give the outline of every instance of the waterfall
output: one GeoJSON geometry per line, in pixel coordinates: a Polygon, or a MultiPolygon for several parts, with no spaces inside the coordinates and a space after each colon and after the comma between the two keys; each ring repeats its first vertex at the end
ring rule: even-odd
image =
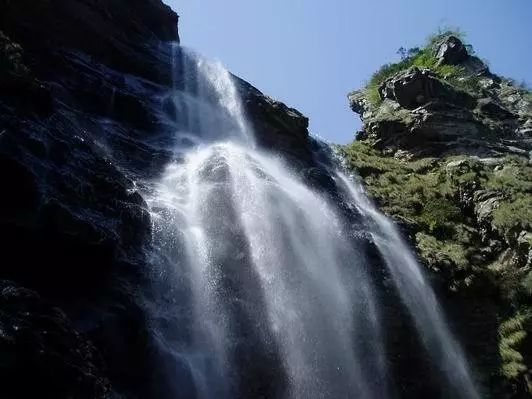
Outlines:
{"type": "MultiPolygon", "coordinates": [[[[153,221],[153,295],[148,306],[155,343],[164,358],[165,398],[284,398],[288,399],[387,398],[392,396],[386,361],[386,350],[376,289],[366,257],[337,204],[330,197],[307,187],[282,159],[257,148],[251,124],[247,121],[234,79],[220,63],[209,61],[182,47],[173,46],[174,89],[165,100],[173,106],[175,130],[172,147],[173,159],[146,195],[153,221]]],[[[436,351],[452,382],[461,388],[463,398],[477,398],[461,353],[448,332],[433,294],[423,278],[416,263],[389,221],[377,212],[344,175],[338,174],[338,182],[357,211],[373,223],[374,236],[405,303],[412,313],[427,345],[436,351]]]]}
{"type": "Polygon", "coordinates": [[[357,185],[343,173],[338,172],[336,176],[348,193],[354,206],[362,213],[370,224],[371,234],[386,263],[400,296],[413,318],[430,355],[439,366],[451,386],[452,397],[479,398],[460,346],[452,336],[445,322],[444,317],[434,293],[424,276],[420,267],[413,254],[401,237],[397,228],[391,221],[378,211],[365,194],[360,183],[357,185]]]}

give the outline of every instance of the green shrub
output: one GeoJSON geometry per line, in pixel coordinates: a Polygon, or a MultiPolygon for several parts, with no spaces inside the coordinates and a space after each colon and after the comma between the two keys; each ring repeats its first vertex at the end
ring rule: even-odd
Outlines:
{"type": "Polygon", "coordinates": [[[499,190],[510,196],[517,192],[532,192],[532,167],[530,166],[525,158],[512,156],[513,157],[506,157],[504,161],[504,167],[497,171],[489,173],[486,185],[487,188],[499,190]]]}
{"type": "Polygon", "coordinates": [[[502,202],[497,209],[494,210],[493,215],[493,221],[494,225],[503,230],[507,230],[517,226],[521,229],[530,229],[532,226],[532,195],[524,193],[526,194],[519,194],[515,200],[510,202],[502,202]]]}
{"type": "Polygon", "coordinates": [[[425,203],[423,210],[420,216],[420,220],[427,226],[429,232],[432,233],[443,232],[443,229],[453,223],[460,219],[461,213],[460,209],[450,201],[444,198],[434,198],[425,203]]]}
{"type": "Polygon", "coordinates": [[[460,243],[452,241],[440,240],[431,235],[420,232],[416,234],[416,240],[418,249],[421,255],[432,264],[442,264],[451,262],[459,268],[464,269],[468,268],[469,264],[467,257],[467,250],[460,243]]]}
{"type": "Polygon", "coordinates": [[[499,353],[502,361],[501,372],[507,379],[515,379],[527,371],[527,367],[525,363],[522,355],[519,351],[523,342],[527,336],[524,326],[527,321],[527,317],[519,313],[499,325],[499,353]]]}

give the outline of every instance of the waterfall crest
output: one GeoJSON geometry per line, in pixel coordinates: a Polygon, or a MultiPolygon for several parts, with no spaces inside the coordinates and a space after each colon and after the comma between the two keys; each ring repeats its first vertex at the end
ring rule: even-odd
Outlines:
{"type": "MultiPolygon", "coordinates": [[[[380,327],[380,310],[370,268],[340,209],[326,195],[309,188],[281,159],[257,149],[251,124],[247,120],[232,76],[219,63],[208,61],[187,49],[174,45],[174,89],[168,98],[175,111],[176,132],[172,146],[173,159],[147,196],[153,222],[153,302],[149,305],[155,340],[168,361],[166,378],[174,383],[164,397],[173,398],[356,398],[385,398],[394,396],[388,375],[384,335],[380,327]]],[[[370,222],[374,240],[427,346],[434,349],[456,397],[477,398],[463,355],[447,329],[435,298],[408,249],[390,222],[373,208],[354,184],[338,171],[336,179],[348,205],[370,222]]]]}

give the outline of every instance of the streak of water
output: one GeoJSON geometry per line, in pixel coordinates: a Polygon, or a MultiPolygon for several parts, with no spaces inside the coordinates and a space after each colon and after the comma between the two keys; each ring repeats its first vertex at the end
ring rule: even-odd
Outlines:
{"type": "Polygon", "coordinates": [[[374,240],[383,257],[397,287],[399,294],[415,321],[418,330],[424,343],[433,359],[438,365],[450,384],[449,395],[455,398],[473,399],[480,398],[474,384],[465,358],[459,344],[453,337],[446,323],[441,309],[433,291],[423,274],[419,265],[412,252],[402,238],[397,228],[388,218],[378,211],[365,194],[361,184],[356,184],[343,173],[337,172],[337,179],[341,182],[351,198],[352,203],[358,209],[371,225],[370,230],[374,240]]]}

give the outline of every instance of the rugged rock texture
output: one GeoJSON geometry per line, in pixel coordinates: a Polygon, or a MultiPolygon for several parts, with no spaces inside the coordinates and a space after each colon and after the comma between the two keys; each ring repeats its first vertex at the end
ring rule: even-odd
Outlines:
{"type": "MultiPolygon", "coordinates": [[[[67,49],[83,52],[109,67],[114,69],[159,81],[169,77],[169,72],[158,60],[156,54],[148,48],[156,46],[158,41],[178,40],[177,27],[178,16],[159,0],[136,0],[125,2],[121,0],[52,0],[37,3],[29,0],[3,0],[0,5],[0,25],[5,34],[12,37],[28,51],[35,52],[35,56],[40,56],[40,66],[46,63],[45,57],[60,49],[67,49]]],[[[48,60],[48,67],[53,68],[53,60],[48,60]]]]}
{"type": "Polygon", "coordinates": [[[526,155],[532,148],[532,139],[530,128],[532,121],[532,101],[530,92],[513,84],[510,80],[496,76],[476,57],[468,56],[464,58],[463,50],[457,50],[465,47],[456,36],[448,36],[438,47],[425,49],[422,54],[402,61],[398,66],[405,69],[386,78],[378,87],[378,98],[371,99],[365,90],[350,93],[349,98],[352,109],[361,115],[364,122],[364,128],[359,137],[363,139],[371,139],[376,147],[385,151],[395,152],[400,149],[417,156],[461,155],[496,156],[511,153],[526,155]],[[426,53],[431,51],[438,52],[430,62],[426,53]],[[419,65],[432,65],[434,70],[419,65]]]}
{"type": "MultiPolygon", "coordinates": [[[[146,263],[146,246],[151,244],[151,224],[146,204],[139,193],[139,185],[160,174],[170,155],[166,149],[176,123],[164,113],[163,101],[172,81],[172,51],[168,42],[178,40],[177,15],[159,0],[84,0],[18,1],[1,0],[0,5],[0,179],[5,189],[0,199],[0,227],[4,233],[0,245],[2,256],[0,278],[15,282],[3,284],[0,337],[1,378],[0,396],[8,398],[36,397],[31,390],[39,390],[42,397],[66,398],[103,397],[116,394],[128,397],[163,397],[168,378],[162,369],[165,360],[154,344],[141,307],[146,263]],[[20,338],[9,335],[21,320],[25,335],[20,338]],[[13,393],[20,381],[36,384],[13,393]],[[23,356],[15,360],[12,355],[23,347],[23,356]],[[68,321],[54,305],[60,307],[73,322],[68,321]]],[[[307,170],[313,162],[309,147],[307,120],[296,111],[270,99],[242,80],[241,89],[262,145],[291,159],[301,159],[300,170],[307,170]]]]}
{"type": "Polygon", "coordinates": [[[169,81],[168,57],[156,51],[160,40],[177,39],[177,16],[159,1],[113,2],[74,1],[18,2],[5,1],[0,4],[0,63],[2,78],[0,82],[0,177],[10,193],[1,197],[0,225],[5,234],[0,246],[3,257],[0,278],[9,279],[39,292],[46,300],[61,306],[73,320],[73,328],[58,311],[51,311],[36,294],[9,296],[10,311],[4,314],[4,323],[14,325],[27,313],[23,340],[1,350],[2,358],[17,349],[22,352],[17,364],[6,365],[2,378],[29,383],[28,374],[37,384],[12,394],[10,386],[2,385],[0,397],[35,397],[31,390],[40,391],[44,397],[106,397],[111,391],[109,378],[115,391],[141,390],[149,384],[150,351],[142,311],[135,304],[136,291],[144,261],[143,247],[150,241],[150,222],[144,201],[135,188],[134,180],[140,170],[155,171],[151,164],[158,156],[156,151],[148,151],[148,141],[165,129],[159,129],[152,97],[167,89],[160,84],[169,81]],[[86,333],[98,347],[84,341],[74,328],[86,333]],[[42,360],[39,352],[47,354],[42,360]]]}
{"type": "Polygon", "coordinates": [[[438,48],[437,53],[438,62],[441,64],[459,65],[461,63],[465,62],[469,57],[469,55],[466,47],[456,36],[450,36],[440,44],[438,48]]]}
{"type": "Polygon", "coordinates": [[[380,89],[383,99],[394,101],[404,108],[411,110],[430,102],[441,101],[445,101],[449,103],[467,103],[472,102],[467,94],[455,90],[447,84],[437,78],[437,76],[428,69],[421,69],[413,67],[403,72],[384,82],[380,89]]]}
{"type": "Polygon", "coordinates": [[[104,368],[100,355],[92,344],[75,330],[63,312],[47,304],[34,292],[5,281],[0,281],[0,351],[2,358],[0,365],[0,380],[2,387],[2,397],[8,399],[38,397],[69,397],[93,399],[107,397],[109,390],[109,382],[103,375],[104,368]]]}
{"type": "Polygon", "coordinates": [[[239,80],[242,97],[246,110],[253,124],[254,131],[261,146],[272,151],[280,152],[293,164],[297,165],[301,168],[314,164],[314,158],[309,137],[308,127],[309,123],[308,119],[297,110],[289,107],[282,103],[272,99],[250,85],[246,82],[239,80]]]}
{"type": "Polygon", "coordinates": [[[454,35],[447,33],[432,39],[425,49],[411,50],[411,56],[396,64],[389,64],[376,74],[366,89],[351,93],[349,99],[353,110],[362,116],[363,128],[354,143],[343,148],[347,166],[357,171],[363,178],[368,191],[375,199],[383,211],[397,220],[416,247],[421,261],[426,265],[448,308],[454,327],[465,343],[465,349],[472,357],[479,381],[486,390],[486,398],[526,398],[532,391],[532,308],[532,176],[531,151],[532,95],[530,91],[494,74],[476,57],[469,54],[467,47],[454,35]]]}

